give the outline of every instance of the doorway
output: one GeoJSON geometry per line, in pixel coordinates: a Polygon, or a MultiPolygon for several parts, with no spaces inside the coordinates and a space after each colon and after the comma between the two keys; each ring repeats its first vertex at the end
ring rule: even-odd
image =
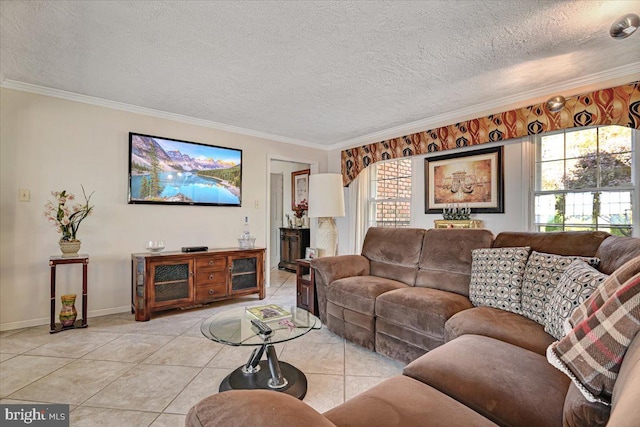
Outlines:
{"type": "Polygon", "coordinates": [[[284,224],[283,219],[283,204],[282,200],[283,196],[283,173],[270,173],[270,224],[269,229],[271,246],[270,251],[270,265],[273,266],[277,265],[280,257],[279,232],[279,228],[284,224]]]}
{"type": "Polygon", "coordinates": [[[270,214],[269,227],[269,261],[272,268],[278,265],[280,258],[280,228],[289,226],[287,217],[293,219],[291,178],[293,172],[312,168],[310,164],[297,162],[271,159],[270,164],[270,203],[269,210],[270,214]]]}

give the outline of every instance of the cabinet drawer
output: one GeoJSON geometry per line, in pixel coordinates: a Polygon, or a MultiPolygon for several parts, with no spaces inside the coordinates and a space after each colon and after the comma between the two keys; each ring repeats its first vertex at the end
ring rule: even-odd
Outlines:
{"type": "Polygon", "coordinates": [[[197,286],[195,294],[196,301],[201,302],[205,301],[219,298],[227,296],[226,287],[226,283],[220,284],[214,284],[197,286]]]}
{"type": "Polygon", "coordinates": [[[200,257],[196,259],[196,268],[201,269],[205,268],[208,270],[218,271],[226,269],[226,257],[200,257]]]}
{"type": "Polygon", "coordinates": [[[226,285],[227,271],[225,270],[213,270],[207,269],[198,271],[195,278],[196,286],[215,285],[226,285]]]}

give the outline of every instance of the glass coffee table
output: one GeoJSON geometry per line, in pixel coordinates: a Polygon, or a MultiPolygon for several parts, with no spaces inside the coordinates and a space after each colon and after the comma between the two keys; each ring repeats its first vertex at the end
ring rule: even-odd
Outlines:
{"type": "Polygon", "coordinates": [[[234,370],[223,380],[219,388],[220,392],[229,390],[244,389],[267,389],[283,392],[300,399],[305,396],[307,388],[307,380],[305,375],[297,368],[287,363],[278,360],[275,349],[273,345],[295,339],[307,333],[311,330],[321,328],[321,320],[307,311],[293,306],[279,306],[292,315],[283,319],[269,321],[265,320],[267,328],[262,331],[251,322],[255,317],[247,312],[247,308],[235,308],[218,313],[205,320],[201,327],[201,331],[208,339],[231,346],[256,346],[246,364],[234,370]],[[265,352],[267,360],[261,360],[265,352]]]}

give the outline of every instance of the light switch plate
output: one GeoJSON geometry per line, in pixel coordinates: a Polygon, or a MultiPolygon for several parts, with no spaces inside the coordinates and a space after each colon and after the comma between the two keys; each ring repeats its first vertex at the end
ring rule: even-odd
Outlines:
{"type": "Polygon", "coordinates": [[[19,189],[18,192],[18,201],[23,202],[29,202],[30,200],[30,190],[28,189],[19,189]]]}

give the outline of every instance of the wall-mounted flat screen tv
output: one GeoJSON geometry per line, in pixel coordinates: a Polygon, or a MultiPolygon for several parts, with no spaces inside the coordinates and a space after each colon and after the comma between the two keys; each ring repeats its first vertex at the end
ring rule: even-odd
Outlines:
{"type": "Polygon", "coordinates": [[[135,133],[129,133],[129,190],[128,203],[133,204],[157,204],[228,206],[241,206],[242,160],[242,150],[135,133]]]}

